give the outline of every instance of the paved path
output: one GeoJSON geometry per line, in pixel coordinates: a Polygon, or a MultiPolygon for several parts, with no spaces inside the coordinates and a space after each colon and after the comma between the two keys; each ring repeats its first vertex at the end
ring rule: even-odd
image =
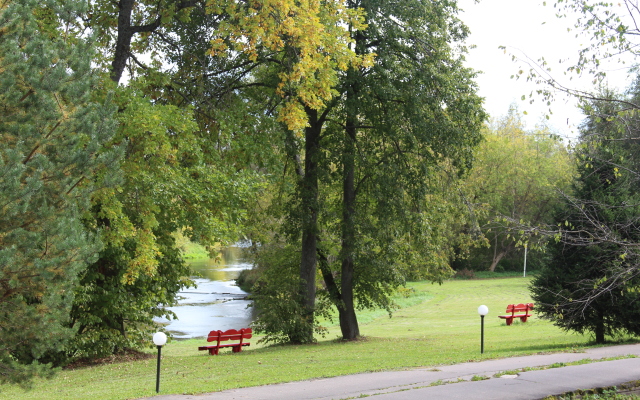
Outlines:
{"type": "Polygon", "coordinates": [[[264,400],[342,400],[374,395],[375,400],[406,399],[436,399],[440,400],[455,399],[473,400],[508,399],[538,399],[580,389],[617,386],[630,381],[640,380],[640,358],[631,358],[519,373],[508,377],[494,378],[493,375],[499,372],[518,370],[527,367],[547,366],[557,363],[565,363],[587,359],[597,360],[605,358],[632,355],[640,356],[640,344],[591,348],[579,353],[563,353],[506,358],[438,367],[362,374],[237,389],[198,395],[161,395],[150,398],[154,400],[231,400],[241,399],[264,400]],[[470,381],[475,376],[491,377],[480,381],[470,381]],[[457,382],[441,385],[429,386],[439,382],[457,382]]]}

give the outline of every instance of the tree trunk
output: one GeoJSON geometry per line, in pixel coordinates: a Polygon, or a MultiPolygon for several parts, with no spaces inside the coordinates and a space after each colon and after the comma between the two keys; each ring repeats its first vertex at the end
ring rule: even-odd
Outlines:
{"type": "MultiPolygon", "coordinates": [[[[343,152],[342,156],[343,168],[343,194],[341,244],[341,279],[340,286],[341,300],[338,307],[341,332],[344,340],[353,340],[360,336],[354,301],[354,291],[355,265],[354,256],[357,238],[355,232],[356,197],[357,195],[355,182],[357,129],[360,106],[358,98],[359,87],[359,71],[352,68],[347,71],[346,81],[347,85],[346,98],[345,134],[343,140],[343,152]]],[[[359,30],[352,32],[355,43],[355,52],[360,55],[365,53],[366,42],[365,38],[359,30]]]]}
{"type": "Polygon", "coordinates": [[[342,242],[341,256],[342,260],[341,273],[341,303],[339,307],[339,318],[343,339],[350,340],[357,338],[360,334],[354,304],[353,292],[354,270],[354,261],[353,256],[356,240],[354,223],[356,194],[355,183],[355,154],[356,126],[355,107],[349,107],[354,104],[354,92],[350,91],[347,94],[347,114],[343,153],[343,201],[342,242]]]}
{"type": "Polygon", "coordinates": [[[602,316],[603,315],[598,315],[594,332],[595,334],[595,340],[597,344],[604,344],[605,342],[605,333],[604,320],[602,316]]]}
{"type": "Polygon", "coordinates": [[[493,259],[488,271],[494,272],[498,264],[501,260],[503,258],[513,249],[513,245],[511,244],[504,246],[499,250],[498,249],[499,244],[498,243],[498,234],[495,235],[494,254],[493,259]]]}
{"type": "MultiPolygon", "coordinates": [[[[160,27],[162,10],[160,9],[155,10],[158,15],[146,25],[131,26],[131,18],[133,9],[136,4],[135,0],[119,0],[118,5],[117,34],[110,77],[115,83],[119,83],[126,67],[127,62],[131,56],[131,43],[133,36],[137,33],[144,33],[153,32],[160,27]]],[[[175,12],[189,7],[193,7],[197,5],[197,0],[181,0],[175,6],[175,12]]]]}
{"type": "Polygon", "coordinates": [[[305,312],[304,317],[308,320],[307,329],[301,335],[299,342],[313,342],[313,321],[316,292],[317,243],[318,191],[318,159],[320,151],[320,136],[322,124],[318,119],[318,111],[310,109],[306,109],[309,120],[309,125],[305,130],[305,172],[301,184],[301,205],[304,212],[302,218],[302,234],[300,272],[301,284],[301,299],[305,312]]]}
{"type": "Polygon", "coordinates": [[[134,1],[132,0],[119,0],[118,7],[117,34],[113,61],[112,62],[112,68],[110,76],[113,81],[117,83],[119,82],[125,69],[126,63],[130,55],[130,49],[133,32],[131,28],[131,17],[134,1]]]}
{"type": "Polygon", "coordinates": [[[494,272],[497,265],[501,260],[507,253],[506,251],[502,251],[495,253],[492,262],[489,268],[489,271],[494,272]]]}

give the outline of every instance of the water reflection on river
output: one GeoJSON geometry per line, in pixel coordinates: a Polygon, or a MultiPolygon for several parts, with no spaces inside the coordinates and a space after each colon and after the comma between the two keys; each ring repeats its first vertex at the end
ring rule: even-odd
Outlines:
{"type": "Polygon", "coordinates": [[[206,336],[212,330],[238,329],[248,327],[252,320],[253,308],[247,308],[250,301],[246,300],[247,293],[236,286],[234,282],[241,270],[251,268],[251,264],[242,259],[242,249],[236,246],[223,250],[221,260],[205,260],[189,263],[192,268],[203,276],[193,280],[197,283],[197,288],[189,288],[179,293],[178,306],[168,308],[178,315],[178,319],[170,321],[158,318],[157,322],[167,324],[167,330],[176,338],[189,338],[206,336]]]}

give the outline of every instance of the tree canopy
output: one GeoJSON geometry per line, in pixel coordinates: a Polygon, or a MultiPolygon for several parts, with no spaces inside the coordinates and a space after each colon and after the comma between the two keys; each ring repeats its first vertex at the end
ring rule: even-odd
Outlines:
{"type": "MultiPolygon", "coordinates": [[[[411,269],[414,275],[438,281],[449,275],[448,257],[436,247],[443,245],[438,239],[437,218],[429,212],[436,208],[429,200],[436,177],[441,177],[440,168],[449,168],[453,175],[469,167],[473,148],[480,140],[480,128],[485,116],[480,99],[475,93],[474,72],[464,67],[462,43],[468,32],[456,15],[458,11],[454,2],[435,2],[416,1],[399,4],[375,1],[362,1],[351,4],[354,9],[363,8],[367,30],[350,29],[356,54],[364,59],[375,54],[373,65],[364,67],[353,66],[340,76],[336,89],[341,95],[319,110],[306,107],[308,125],[303,137],[285,136],[288,161],[293,167],[294,192],[288,195],[291,206],[285,212],[290,245],[301,248],[299,277],[302,293],[290,301],[302,302],[301,314],[283,316],[286,320],[306,321],[307,327],[288,334],[289,340],[307,342],[313,340],[311,327],[316,309],[318,267],[324,281],[319,295],[337,308],[344,339],[359,337],[355,308],[382,307],[391,310],[389,294],[404,283],[411,269]],[[418,256],[432,250],[437,254],[428,262],[420,262],[418,256]]],[[[281,328],[301,325],[276,320],[266,330],[279,338],[283,337],[281,328]]],[[[277,291],[256,299],[258,308],[261,301],[271,305],[272,297],[282,295],[277,291]]]]}
{"type": "MultiPolygon", "coordinates": [[[[512,107],[506,115],[493,121],[485,131],[484,140],[476,149],[474,166],[462,185],[465,198],[475,207],[476,221],[486,241],[486,247],[473,249],[470,261],[476,265],[481,264],[480,268],[494,271],[500,262],[514,256],[521,262],[520,253],[526,243],[528,248],[543,250],[546,242],[546,236],[538,234],[535,229],[521,230],[523,226],[540,228],[546,231],[562,201],[563,193],[567,194],[574,175],[573,161],[569,150],[558,136],[545,127],[527,130],[520,118],[517,108],[512,107]]],[[[462,266],[468,262],[459,262],[462,266]]]]}

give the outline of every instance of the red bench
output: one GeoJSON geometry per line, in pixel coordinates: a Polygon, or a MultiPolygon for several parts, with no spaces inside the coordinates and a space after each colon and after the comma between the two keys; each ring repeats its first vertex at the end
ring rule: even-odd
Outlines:
{"type": "Polygon", "coordinates": [[[219,330],[210,332],[207,339],[208,342],[216,342],[216,345],[202,346],[198,347],[198,350],[208,350],[210,355],[217,355],[220,348],[228,347],[232,347],[233,352],[240,352],[243,346],[248,346],[251,344],[243,341],[252,337],[252,328],[244,328],[239,330],[231,329],[223,332],[219,330]],[[236,343],[230,343],[220,344],[225,341],[240,341],[236,343]]]}
{"type": "Polygon", "coordinates": [[[530,312],[534,307],[534,303],[528,303],[526,304],[518,304],[516,305],[512,304],[508,305],[506,309],[506,313],[510,313],[510,315],[502,315],[497,317],[506,320],[506,325],[511,325],[514,319],[519,317],[522,322],[526,322],[527,318],[531,316],[530,312]],[[523,313],[521,314],[515,314],[517,313],[523,313]]]}

